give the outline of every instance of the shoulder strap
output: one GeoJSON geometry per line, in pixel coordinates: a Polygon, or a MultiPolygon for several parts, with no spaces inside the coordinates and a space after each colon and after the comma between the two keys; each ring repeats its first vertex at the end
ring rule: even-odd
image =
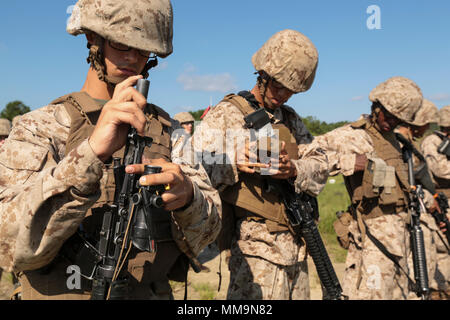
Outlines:
{"type": "Polygon", "coordinates": [[[68,139],[66,143],[66,155],[75,148],[85,139],[89,137],[93,130],[96,122],[101,110],[102,106],[98,103],[85,92],[75,92],[61,97],[53,101],[52,104],[63,104],[71,119],[71,125],[68,139]]]}
{"type": "Polygon", "coordinates": [[[222,102],[227,102],[231,103],[235,106],[246,116],[254,112],[255,110],[250,104],[243,96],[234,94],[230,94],[226,96],[225,96],[222,102]]]}
{"type": "Polygon", "coordinates": [[[365,128],[366,127],[368,123],[367,119],[363,118],[363,119],[358,120],[350,124],[352,128],[357,129],[361,128],[365,128]]]}

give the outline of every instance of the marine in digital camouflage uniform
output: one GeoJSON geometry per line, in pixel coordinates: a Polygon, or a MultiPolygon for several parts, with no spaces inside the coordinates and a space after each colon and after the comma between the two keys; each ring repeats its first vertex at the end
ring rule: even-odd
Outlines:
{"type": "Polygon", "coordinates": [[[187,134],[192,135],[193,130],[193,126],[195,121],[194,117],[188,112],[182,112],[177,114],[172,118],[175,120],[179,122],[180,124],[185,130],[187,134]]]}
{"type": "Polygon", "coordinates": [[[230,277],[227,299],[237,300],[248,299],[310,299],[310,293],[305,244],[296,242],[288,228],[283,208],[277,196],[263,191],[264,169],[271,179],[288,179],[294,185],[297,192],[307,192],[314,196],[318,195],[326,181],[327,162],[325,154],[318,149],[303,153],[297,146],[310,143],[313,139],[295,110],[285,104],[293,94],[307,91],[313,83],[318,62],[318,53],[311,41],[305,35],[293,30],[283,30],[272,36],[253,57],[252,61],[259,75],[256,86],[251,90],[230,95],[208,112],[193,134],[194,151],[202,158],[213,185],[221,194],[223,209],[223,229],[218,241],[221,250],[230,249],[229,263],[230,277]],[[266,145],[273,153],[274,167],[267,168],[267,164],[260,167],[252,155],[255,150],[250,145],[260,140],[250,140],[250,134],[272,129],[280,131],[274,140],[266,141],[266,145]],[[247,128],[243,117],[260,109],[271,121],[259,131],[247,128]],[[248,137],[246,148],[244,141],[238,142],[241,137],[248,137]]]}
{"type": "MultiPolygon", "coordinates": [[[[48,105],[22,116],[12,131],[10,137],[0,151],[0,267],[18,274],[22,289],[22,299],[89,299],[92,282],[82,277],[80,288],[69,288],[67,270],[70,265],[80,265],[77,254],[84,245],[76,235],[83,234],[93,245],[98,239],[104,211],[103,205],[112,203],[115,189],[111,158],[123,156],[129,125],[134,126],[140,135],[147,135],[153,138],[152,146],[144,151],[145,162],[163,167],[161,173],[142,177],[140,185],[167,185],[171,188],[161,195],[168,215],[163,215],[156,225],[157,252],[152,254],[133,248],[129,254],[128,267],[123,274],[129,277],[128,299],[173,299],[169,279],[185,281],[190,259],[193,264],[199,252],[214,240],[220,228],[220,199],[217,191],[212,188],[207,174],[201,166],[190,166],[181,159],[172,159],[170,137],[175,122],[160,108],[148,102],[134,87],[139,78],[148,77],[148,70],[155,65],[156,57],[166,57],[172,53],[173,19],[172,7],[169,0],[137,1],[105,0],[101,1],[79,0],[74,8],[67,30],[71,35],[86,34],[88,41],[90,69],[81,92],[76,92],[57,99],[48,105]]],[[[143,164],[127,167],[127,173],[143,174],[143,164]]]]}
{"type": "Polygon", "coordinates": [[[177,125],[181,127],[173,132],[171,137],[172,141],[173,149],[173,154],[178,158],[183,158],[190,157],[191,161],[193,161],[193,156],[191,148],[186,148],[190,137],[192,136],[195,119],[189,112],[182,112],[175,115],[173,119],[177,121],[177,125]]]}
{"type": "MultiPolygon", "coordinates": [[[[409,236],[406,224],[407,216],[407,204],[409,185],[406,165],[403,161],[400,146],[393,132],[394,128],[402,121],[410,121],[422,103],[423,97],[420,88],[411,80],[401,77],[393,77],[382,83],[372,90],[369,98],[373,102],[371,115],[364,115],[357,121],[317,137],[309,148],[321,148],[327,153],[330,175],[342,174],[352,202],[351,210],[341,217],[345,232],[341,231],[339,235],[348,250],[345,275],[343,281],[343,294],[352,299],[368,300],[373,299],[411,299],[407,276],[414,278],[412,271],[408,267],[408,257],[410,253],[409,236]],[[368,232],[383,245],[392,254],[398,258],[399,268],[369,239],[368,232]],[[372,169],[368,170],[369,163],[372,169]]],[[[433,197],[428,192],[425,202],[428,207],[435,203],[433,197]]]]}
{"type": "MultiPolygon", "coordinates": [[[[440,131],[434,133],[426,137],[422,142],[421,146],[422,152],[427,162],[429,168],[432,173],[433,182],[435,183],[436,192],[443,192],[450,200],[450,164],[449,157],[439,152],[438,149],[446,135],[447,139],[450,135],[450,106],[445,106],[439,112],[439,121],[440,131]]],[[[444,234],[439,230],[436,239],[438,253],[438,269],[435,276],[438,280],[438,291],[436,295],[437,298],[450,299],[450,259],[449,254],[450,246],[444,234]]],[[[450,220],[450,212],[447,211],[447,216],[450,220]]]]}

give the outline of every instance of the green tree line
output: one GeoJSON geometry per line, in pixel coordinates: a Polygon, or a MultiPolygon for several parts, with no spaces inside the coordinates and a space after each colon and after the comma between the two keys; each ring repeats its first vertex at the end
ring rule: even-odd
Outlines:
{"type": "Polygon", "coordinates": [[[31,109],[21,101],[16,100],[16,101],[9,102],[1,112],[0,114],[0,118],[4,118],[9,120],[12,121],[15,116],[23,115],[24,114],[31,111],[31,109]]]}

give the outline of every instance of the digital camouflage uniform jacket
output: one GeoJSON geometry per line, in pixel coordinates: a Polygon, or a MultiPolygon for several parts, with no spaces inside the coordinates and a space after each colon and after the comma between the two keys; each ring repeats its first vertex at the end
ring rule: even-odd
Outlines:
{"type": "Polygon", "coordinates": [[[431,134],[423,140],[422,145],[421,143],[422,152],[426,160],[428,165],[434,176],[446,180],[450,180],[450,162],[445,155],[441,154],[437,151],[439,146],[443,141],[435,134],[431,134]]]}
{"type": "MultiPolygon", "coordinates": [[[[243,118],[243,114],[236,106],[229,102],[222,102],[210,110],[199,126],[195,130],[193,137],[194,151],[199,152],[215,154],[215,157],[223,159],[224,163],[219,165],[215,164],[204,164],[211,179],[212,185],[220,192],[239,181],[238,172],[235,161],[228,161],[234,158],[233,152],[237,152],[235,143],[231,149],[223,146],[227,137],[227,132],[243,130],[245,122],[243,118]],[[226,153],[220,156],[219,152],[226,153]]],[[[278,265],[289,266],[293,265],[299,261],[303,261],[305,257],[305,246],[299,247],[294,243],[292,235],[288,232],[277,234],[268,233],[266,224],[249,219],[243,221],[240,225],[240,233],[238,245],[243,254],[260,257],[278,265]]],[[[293,183],[297,192],[307,192],[312,195],[318,195],[324,186],[327,178],[327,160],[325,154],[317,150],[309,150],[303,152],[302,145],[310,143],[313,138],[297,114],[291,109],[290,118],[283,121],[283,115],[281,108],[290,108],[285,105],[275,110],[274,114],[268,116],[276,118],[275,123],[282,121],[289,123],[289,128],[295,128],[294,136],[299,147],[299,160],[293,160],[297,170],[297,177],[293,183]]]]}
{"type": "MultiPolygon", "coordinates": [[[[9,271],[35,270],[44,266],[51,262],[64,242],[74,233],[84,218],[87,211],[100,196],[99,185],[106,183],[103,178],[104,165],[94,154],[87,139],[65,157],[65,145],[69,133],[71,120],[66,110],[62,104],[47,106],[22,116],[6,143],[0,150],[0,267],[9,271]]],[[[214,240],[220,228],[220,199],[216,190],[211,187],[208,176],[201,166],[182,165],[183,172],[193,181],[194,195],[192,204],[183,211],[174,211],[172,219],[176,232],[173,236],[180,249],[190,257],[195,256],[207,245],[214,240]]],[[[178,163],[183,163],[183,159],[178,159],[178,163]]]]}

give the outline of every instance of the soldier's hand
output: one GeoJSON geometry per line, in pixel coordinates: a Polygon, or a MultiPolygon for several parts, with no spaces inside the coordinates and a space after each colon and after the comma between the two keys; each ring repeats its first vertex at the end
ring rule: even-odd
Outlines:
{"type": "Polygon", "coordinates": [[[126,167],[126,173],[135,174],[142,174],[144,171],[144,165],[150,165],[162,167],[161,173],[153,174],[140,177],[139,183],[143,186],[160,185],[170,186],[168,190],[164,192],[161,196],[164,203],[164,209],[167,211],[172,211],[183,207],[191,203],[193,199],[193,186],[191,180],[184,175],[179,165],[161,159],[151,160],[144,159],[142,164],[130,165],[126,167]]]}
{"type": "Polygon", "coordinates": [[[288,179],[292,177],[297,177],[297,172],[296,167],[290,158],[288,153],[286,149],[286,144],[283,140],[281,143],[281,148],[278,162],[272,164],[271,168],[268,173],[272,175],[270,176],[275,179],[288,179]]]}
{"type": "Polygon", "coordinates": [[[436,211],[437,211],[439,215],[440,214],[442,213],[439,205],[437,201],[434,199],[433,203],[428,209],[429,212],[432,213],[436,211]]]}
{"type": "Polygon", "coordinates": [[[147,103],[146,98],[133,87],[142,76],[139,75],[130,77],[117,85],[112,98],[103,108],[94,131],[89,139],[89,143],[92,149],[101,161],[105,161],[116,151],[123,147],[126,141],[129,128],[130,125],[137,129],[139,134],[143,134],[146,122],[146,118],[143,111],[147,103]]]}
{"type": "Polygon", "coordinates": [[[260,168],[268,168],[270,164],[257,163],[257,156],[255,152],[256,141],[249,144],[247,140],[244,149],[238,151],[237,156],[237,169],[242,172],[253,174],[260,168]]]}
{"type": "Polygon", "coordinates": [[[356,156],[354,172],[363,171],[365,170],[368,159],[367,158],[365,155],[358,155],[356,156]]]}

